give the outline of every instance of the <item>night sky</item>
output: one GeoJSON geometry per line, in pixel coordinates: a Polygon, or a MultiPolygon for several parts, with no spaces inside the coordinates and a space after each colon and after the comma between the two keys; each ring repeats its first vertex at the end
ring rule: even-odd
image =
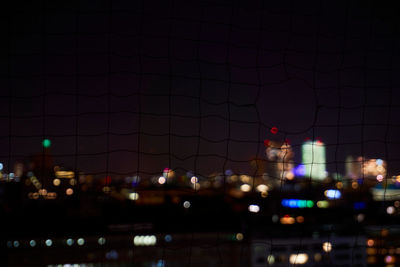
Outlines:
{"type": "Polygon", "coordinates": [[[296,153],[295,162],[300,163],[300,145],[306,137],[313,139],[320,137],[327,146],[328,171],[343,171],[347,154],[388,160],[389,174],[394,175],[400,172],[399,74],[399,20],[395,8],[371,1],[350,2],[346,1],[279,1],[242,3],[238,1],[80,1],[60,3],[35,1],[29,4],[14,4],[4,8],[3,39],[1,53],[0,116],[0,160],[7,170],[15,160],[24,160],[42,151],[41,140],[48,137],[52,142],[51,149],[55,162],[66,167],[101,176],[110,175],[158,174],[167,166],[184,174],[188,169],[202,176],[230,168],[238,173],[251,171],[249,161],[254,156],[264,158],[264,139],[290,139],[296,153]],[[279,128],[278,134],[272,135],[269,130],[273,125],[279,128]]]}

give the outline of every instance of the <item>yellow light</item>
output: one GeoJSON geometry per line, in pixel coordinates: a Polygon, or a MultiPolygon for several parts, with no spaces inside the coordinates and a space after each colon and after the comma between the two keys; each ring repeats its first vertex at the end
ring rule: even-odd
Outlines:
{"type": "Polygon", "coordinates": [[[236,235],[236,239],[239,241],[243,240],[244,237],[242,233],[237,233],[236,235]]]}
{"type": "Polygon", "coordinates": [[[324,242],[322,246],[323,250],[326,252],[330,252],[332,249],[332,244],[329,242],[324,242]]]}
{"type": "Polygon", "coordinates": [[[367,254],[370,255],[375,255],[377,253],[377,249],[369,247],[368,249],[367,247],[367,254]]]}
{"type": "Polygon", "coordinates": [[[289,258],[289,262],[292,264],[305,264],[308,260],[308,255],[304,253],[300,253],[298,254],[291,254],[289,258]]]}
{"type": "Polygon", "coordinates": [[[61,182],[60,179],[57,178],[53,180],[54,187],[55,186],[59,186],[61,182]]]}
{"type": "Polygon", "coordinates": [[[71,179],[69,182],[71,186],[72,184],[72,186],[76,185],[76,180],[75,179],[71,179]]]}
{"type": "Polygon", "coordinates": [[[317,207],[322,208],[328,208],[329,206],[329,202],[325,200],[322,200],[317,202],[317,207]]]}
{"type": "Polygon", "coordinates": [[[397,176],[396,177],[396,182],[400,183],[400,175],[399,175],[397,176]]]}
{"type": "Polygon", "coordinates": [[[66,194],[68,195],[72,195],[74,193],[72,188],[68,188],[67,190],[66,188],[66,194]]]}
{"type": "Polygon", "coordinates": [[[261,192],[261,197],[266,198],[268,196],[268,192],[261,192]]]}
{"type": "Polygon", "coordinates": [[[314,254],[314,260],[317,262],[321,261],[322,257],[323,256],[319,253],[315,253],[317,254],[314,254]]]}
{"type": "Polygon", "coordinates": [[[139,194],[135,192],[129,194],[129,198],[130,200],[134,200],[134,201],[138,199],[139,199],[139,194]]]}
{"type": "Polygon", "coordinates": [[[268,186],[264,184],[261,184],[256,187],[257,191],[262,192],[267,192],[269,188],[268,187],[268,186]]]}
{"type": "Polygon", "coordinates": [[[352,188],[355,189],[357,189],[359,186],[357,182],[353,182],[352,184],[352,188]]]}
{"type": "Polygon", "coordinates": [[[247,175],[240,175],[240,180],[244,183],[250,183],[251,181],[251,177],[247,175]]]}
{"type": "Polygon", "coordinates": [[[336,185],[337,189],[342,189],[343,187],[343,183],[341,182],[337,182],[336,185]]]}
{"type": "Polygon", "coordinates": [[[57,178],[74,178],[74,172],[72,171],[56,171],[55,173],[57,178]]]}
{"type": "Polygon", "coordinates": [[[244,192],[249,192],[251,190],[251,186],[247,184],[244,184],[240,186],[240,190],[244,192]]]}
{"type": "Polygon", "coordinates": [[[39,192],[39,195],[46,196],[47,194],[47,190],[45,189],[41,189],[37,192],[39,192]]]}

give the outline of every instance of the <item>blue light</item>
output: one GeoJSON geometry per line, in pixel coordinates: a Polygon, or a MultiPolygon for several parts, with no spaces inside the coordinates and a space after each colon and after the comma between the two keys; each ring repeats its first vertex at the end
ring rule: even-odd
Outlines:
{"type": "Polygon", "coordinates": [[[314,206],[314,202],[311,200],[290,199],[282,199],[281,203],[282,205],[282,206],[290,208],[311,208],[314,206]]]}
{"type": "Polygon", "coordinates": [[[364,202],[355,202],[353,205],[354,209],[357,210],[365,209],[366,207],[366,203],[364,202]]]}
{"type": "Polygon", "coordinates": [[[383,160],[381,159],[377,159],[376,162],[377,165],[380,166],[383,164],[383,160]]]}
{"type": "Polygon", "coordinates": [[[332,189],[330,189],[325,191],[325,196],[329,199],[339,199],[341,196],[341,192],[338,190],[332,189]]]}
{"type": "Polygon", "coordinates": [[[305,165],[301,164],[299,165],[298,166],[294,168],[294,172],[296,176],[305,176],[306,172],[306,168],[305,165]]]}

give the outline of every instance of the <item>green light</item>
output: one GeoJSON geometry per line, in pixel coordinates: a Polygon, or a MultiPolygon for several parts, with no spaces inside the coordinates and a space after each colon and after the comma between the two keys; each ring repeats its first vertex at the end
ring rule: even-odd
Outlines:
{"type": "Polygon", "coordinates": [[[307,205],[307,201],[305,200],[299,200],[298,205],[299,208],[305,208],[307,205]]]}
{"type": "Polygon", "coordinates": [[[51,141],[48,139],[44,139],[42,142],[43,147],[48,148],[51,146],[51,141]]]}
{"type": "Polygon", "coordinates": [[[314,202],[310,200],[307,200],[307,206],[308,208],[312,208],[314,206],[314,202]]]}

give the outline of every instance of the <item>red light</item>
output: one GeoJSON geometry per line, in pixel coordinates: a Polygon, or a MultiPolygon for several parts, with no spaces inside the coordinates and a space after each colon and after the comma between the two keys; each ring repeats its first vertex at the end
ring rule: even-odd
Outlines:
{"type": "Polygon", "coordinates": [[[267,139],[265,140],[264,141],[264,146],[267,147],[269,146],[269,142],[271,142],[267,139]]]}
{"type": "Polygon", "coordinates": [[[286,138],[285,141],[286,144],[290,145],[291,143],[290,139],[286,138]]]}
{"type": "Polygon", "coordinates": [[[310,141],[310,137],[309,139],[308,137],[303,140],[305,141],[310,141]]]}
{"type": "Polygon", "coordinates": [[[274,126],[275,127],[272,127],[270,131],[272,134],[276,134],[278,132],[278,128],[274,126]]]}
{"type": "Polygon", "coordinates": [[[108,176],[105,178],[105,182],[108,186],[111,182],[111,177],[109,176],[108,176]]]}

